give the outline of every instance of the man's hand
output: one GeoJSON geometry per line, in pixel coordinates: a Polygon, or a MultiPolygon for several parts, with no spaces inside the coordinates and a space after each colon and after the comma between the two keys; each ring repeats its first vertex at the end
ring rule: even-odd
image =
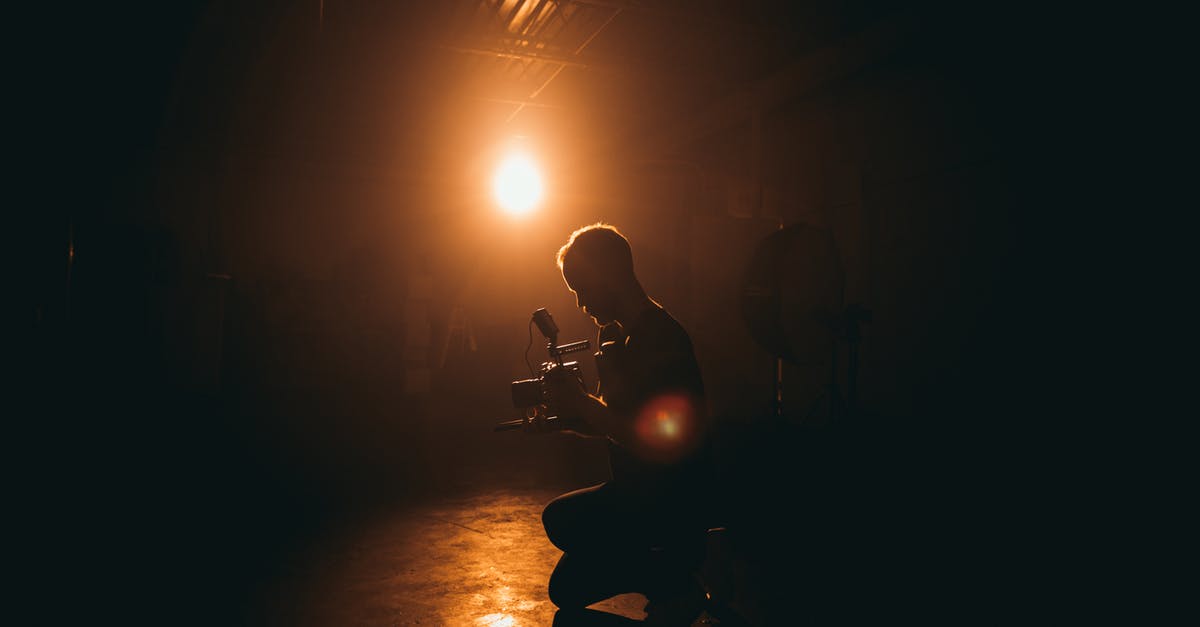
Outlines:
{"type": "Polygon", "coordinates": [[[593,425],[590,419],[596,412],[597,405],[603,409],[603,402],[588,394],[584,388],[582,382],[571,372],[563,368],[555,368],[546,373],[546,382],[548,398],[547,404],[558,416],[561,431],[585,437],[602,437],[606,435],[593,425]]]}
{"type": "Polygon", "coordinates": [[[527,416],[521,429],[527,433],[532,433],[536,434],[554,432],[559,431],[558,425],[549,421],[547,416],[541,407],[536,409],[532,414],[527,416]]]}
{"type": "Polygon", "coordinates": [[[589,396],[583,386],[582,382],[570,371],[561,367],[555,367],[546,373],[545,378],[548,397],[547,402],[548,406],[568,417],[577,418],[584,410],[589,399],[589,396]]]}

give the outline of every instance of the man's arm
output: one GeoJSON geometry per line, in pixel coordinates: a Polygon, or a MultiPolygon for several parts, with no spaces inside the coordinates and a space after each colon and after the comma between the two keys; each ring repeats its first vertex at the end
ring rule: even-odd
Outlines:
{"type": "Polygon", "coordinates": [[[631,421],[625,416],[609,408],[601,398],[588,394],[573,376],[552,376],[548,380],[552,405],[568,420],[566,430],[584,437],[604,437],[619,444],[630,443],[633,434],[631,421]],[[579,425],[583,428],[572,428],[572,424],[579,425]]]}
{"type": "Polygon", "coordinates": [[[578,416],[595,432],[620,445],[630,444],[633,435],[631,422],[628,418],[610,409],[603,400],[594,396],[587,395],[586,399],[581,402],[578,411],[578,416]]]}

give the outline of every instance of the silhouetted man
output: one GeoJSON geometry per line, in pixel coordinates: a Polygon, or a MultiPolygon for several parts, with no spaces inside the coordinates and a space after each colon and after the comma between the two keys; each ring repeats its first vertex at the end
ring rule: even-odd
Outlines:
{"type": "Polygon", "coordinates": [[[550,399],[574,434],[607,439],[611,480],[557,497],[543,511],[543,523],[549,539],[564,552],[550,578],[549,596],[566,613],[618,594],[637,591],[647,596],[647,624],[688,625],[701,613],[706,595],[694,576],[704,559],[706,530],[704,490],[708,483],[706,411],[702,378],[689,335],[673,317],[646,294],[635,274],[629,241],[613,226],[596,224],[575,231],[558,253],[558,263],[568,288],[577,296],[577,304],[600,325],[597,364],[600,381],[596,395],[588,394],[572,376],[550,377],[550,399]]]}

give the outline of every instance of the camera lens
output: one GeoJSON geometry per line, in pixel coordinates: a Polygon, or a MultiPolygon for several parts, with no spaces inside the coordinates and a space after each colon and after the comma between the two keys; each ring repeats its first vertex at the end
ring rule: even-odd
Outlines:
{"type": "Polygon", "coordinates": [[[518,408],[529,408],[541,404],[543,399],[541,379],[535,378],[513,381],[511,384],[511,392],[513,405],[518,408]]]}

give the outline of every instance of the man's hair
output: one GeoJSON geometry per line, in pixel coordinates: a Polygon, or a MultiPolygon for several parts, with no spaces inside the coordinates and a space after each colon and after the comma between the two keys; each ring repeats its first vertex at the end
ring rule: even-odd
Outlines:
{"type": "Polygon", "coordinates": [[[633,277],[633,266],[631,246],[625,236],[615,227],[606,223],[597,222],[574,231],[566,244],[561,247],[557,254],[557,265],[565,274],[565,267],[569,261],[574,266],[580,263],[586,264],[590,270],[610,275],[615,274],[633,277]]]}

